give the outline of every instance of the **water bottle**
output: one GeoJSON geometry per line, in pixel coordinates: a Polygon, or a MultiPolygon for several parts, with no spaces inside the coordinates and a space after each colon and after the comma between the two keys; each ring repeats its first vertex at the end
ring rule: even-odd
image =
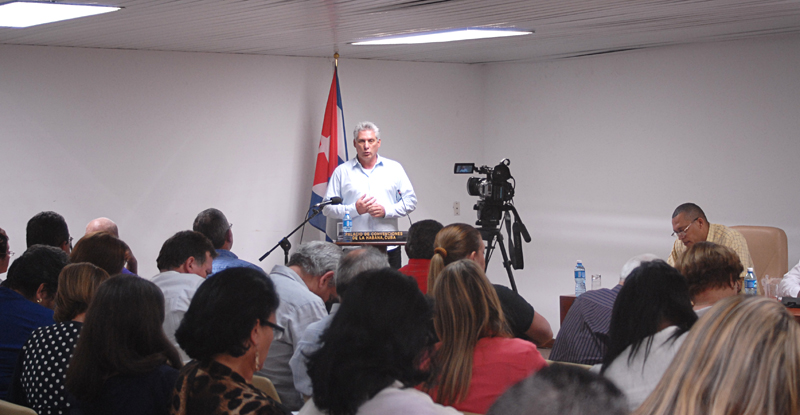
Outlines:
{"type": "Polygon", "coordinates": [[[346,212],[343,221],[343,242],[352,242],[352,220],[348,212],[346,212]]]}
{"type": "Polygon", "coordinates": [[[575,285],[575,296],[577,297],[586,292],[586,284],[585,269],[583,265],[581,260],[578,260],[574,271],[575,285]]]}
{"type": "Polygon", "coordinates": [[[746,276],[744,280],[744,284],[745,288],[744,293],[748,295],[757,295],[757,280],[756,276],[752,267],[747,268],[747,272],[746,276]]]}

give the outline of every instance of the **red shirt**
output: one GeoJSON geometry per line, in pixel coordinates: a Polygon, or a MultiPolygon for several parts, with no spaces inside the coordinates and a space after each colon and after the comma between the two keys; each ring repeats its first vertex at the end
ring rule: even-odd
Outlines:
{"type": "MultiPolygon", "coordinates": [[[[479,340],[475,348],[470,386],[465,400],[452,406],[459,411],[485,414],[493,403],[509,388],[547,365],[546,361],[541,355],[534,344],[528,341],[514,338],[492,337],[486,337],[479,340]]],[[[436,394],[436,389],[429,392],[433,398],[436,394]]]]}
{"type": "Polygon", "coordinates": [[[430,259],[409,259],[409,263],[398,270],[402,273],[415,278],[419,287],[423,294],[427,294],[428,275],[430,264],[430,259]]]}

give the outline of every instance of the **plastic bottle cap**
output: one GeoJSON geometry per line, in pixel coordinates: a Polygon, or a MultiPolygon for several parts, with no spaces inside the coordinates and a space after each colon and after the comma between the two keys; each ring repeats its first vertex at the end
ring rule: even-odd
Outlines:
{"type": "Polygon", "coordinates": [[[755,270],[751,267],[748,267],[747,270],[748,272],[752,272],[755,270]]]}

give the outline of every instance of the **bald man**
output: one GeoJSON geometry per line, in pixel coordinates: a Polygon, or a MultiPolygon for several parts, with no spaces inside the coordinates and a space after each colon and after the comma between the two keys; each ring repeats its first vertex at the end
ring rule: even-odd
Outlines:
{"type": "MultiPolygon", "coordinates": [[[[87,224],[85,232],[86,235],[97,232],[106,232],[114,236],[119,239],[119,234],[117,224],[110,219],[103,217],[92,220],[87,224]]],[[[121,273],[137,274],[138,270],[138,263],[130,248],[128,247],[125,253],[125,258],[126,264],[121,273]]]]}

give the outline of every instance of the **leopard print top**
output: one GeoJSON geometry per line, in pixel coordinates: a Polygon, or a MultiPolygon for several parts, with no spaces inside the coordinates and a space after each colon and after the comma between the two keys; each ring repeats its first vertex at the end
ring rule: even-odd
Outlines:
{"type": "Polygon", "coordinates": [[[203,363],[192,361],[181,370],[174,389],[170,409],[170,415],[237,415],[241,414],[266,415],[287,415],[292,414],[285,406],[275,401],[253,386],[247,383],[243,377],[226,366],[214,361],[203,363]]]}

